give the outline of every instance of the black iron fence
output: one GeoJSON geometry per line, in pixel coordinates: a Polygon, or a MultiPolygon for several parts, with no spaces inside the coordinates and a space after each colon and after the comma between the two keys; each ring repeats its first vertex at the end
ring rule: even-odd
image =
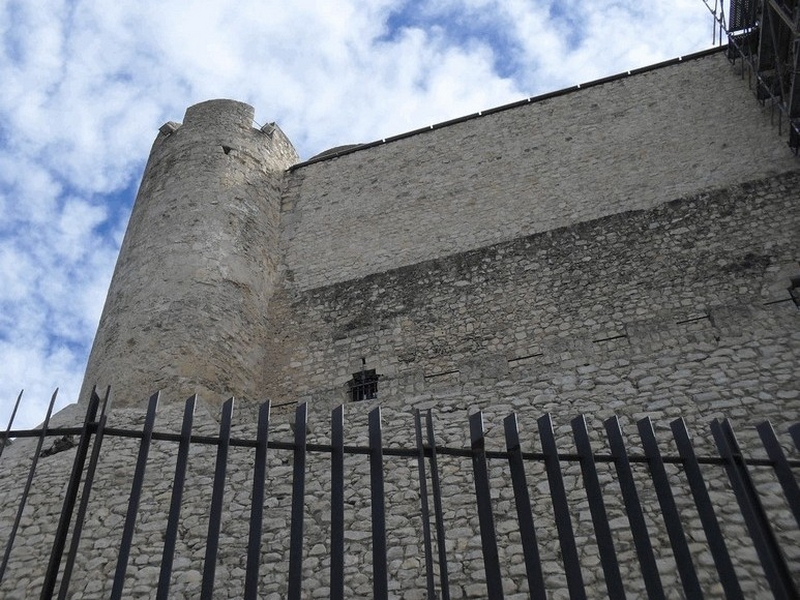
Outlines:
{"type": "MultiPolygon", "coordinates": [[[[344,445],[344,412],[341,406],[332,411],[329,444],[307,443],[307,405],[297,406],[292,443],[270,440],[270,404],[260,406],[256,439],[239,439],[231,436],[233,399],[223,405],[218,436],[192,435],[196,396],[186,401],[180,434],[154,431],[159,394],[151,397],[142,429],[108,428],[108,393],[103,401],[93,392],[82,427],[49,428],[53,401],[41,430],[13,430],[13,414],[3,439],[34,437],[37,442],[14,520],[4,544],[0,578],[3,582],[28,498],[46,438],[54,438],[76,449],[39,597],[67,598],[104,439],[119,436],[140,440],[116,561],[110,598],[122,598],[151,443],[156,440],[178,444],[156,596],[164,600],[169,594],[191,444],[215,445],[217,450],[202,571],[201,598],[213,598],[229,448],[242,447],[253,451],[251,502],[243,598],[256,599],[259,593],[268,452],[291,452],[293,468],[287,598],[300,598],[303,573],[306,460],[309,453],[324,453],[330,456],[330,599],[345,598],[345,456],[357,454],[368,456],[371,508],[372,585],[375,599],[389,597],[384,480],[387,454],[416,459],[427,598],[450,599],[447,544],[439,461],[445,454],[471,460],[487,597],[504,598],[503,571],[498,552],[489,463],[500,460],[509,470],[528,587],[531,598],[547,597],[537,532],[543,525],[534,521],[526,469],[533,462],[543,465],[552,502],[553,520],[543,526],[556,529],[570,599],[587,597],[563,474],[565,464],[579,465],[608,597],[624,598],[626,588],[613,538],[597,464],[611,463],[648,598],[666,597],[639,493],[641,481],[634,477],[632,464],[646,465],[685,597],[703,598],[697,567],[684,527],[688,517],[679,510],[666,465],[679,466],[688,489],[726,598],[745,598],[735,564],[700,466],[713,464],[724,470],[764,575],[775,598],[798,598],[796,565],[788,562],[750,473],[753,468],[765,468],[782,491],[789,510],[800,529],[800,489],[797,482],[800,461],[788,459],[768,421],[756,427],[767,458],[745,458],[729,422],[716,420],[710,425],[718,456],[697,456],[683,419],[670,423],[677,455],[661,455],[651,420],[644,418],[636,423],[643,453],[631,454],[625,446],[620,421],[615,417],[603,422],[610,453],[593,452],[586,420],[581,416],[570,421],[576,452],[559,452],[550,415],[537,419],[541,453],[522,450],[515,414],[504,419],[505,451],[489,451],[485,446],[483,416],[479,411],[469,417],[470,447],[454,448],[437,444],[432,414],[415,411],[416,446],[403,449],[382,444],[381,412],[377,407],[370,412],[368,446],[344,445]]],[[[800,423],[788,429],[794,445],[800,450],[800,423]]]]}

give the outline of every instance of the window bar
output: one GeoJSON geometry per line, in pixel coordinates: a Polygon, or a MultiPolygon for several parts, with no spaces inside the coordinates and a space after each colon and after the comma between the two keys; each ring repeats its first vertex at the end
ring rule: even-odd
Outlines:
{"type": "Polygon", "coordinates": [[[82,531],[88,509],[88,505],[102,446],[108,414],[110,409],[110,386],[106,391],[98,422],[92,447],[92,451],[84,480],[81,498],[73,527],[72,537],[60,584],[58,600],[66,600],[72,573],[79,548],[82,531]]]}
{"type": "Polygon", "coordinates": [[[296,407],[294,424],[293,479],[289,565],[288,600],[297,600],[301,599],[302,575],[302,551],[304,524],[304,505],[307,432],[307,418],[308,406],[305,402],[296,407]]]}
{"type": "Polygon", "coordinates": [[[469,416],[473,471],[480,530],[488,597],[494,600],[503,598],[503,592],[492,507],[488,470],[485,449],[485,442],[482,412],[478,411],[469,416]]]}
{"type": "Polygon", "coordinates": [[[756,428],[769,457],[775,463],[774,467],[776,475],[783,489],[789,505],[799,526],[800,526],[800,488],[792,472],[785,455],[778,441],[773,428],[769,420],[759,424],[756,428]]]}
{"type": "Polygon", "coordinates": [[[432,412],[429,408],[426,418],[428,446],[430,450],[432,493],[433,497],[436,526],[440,576],[441,600],[450,600],[449,579],[447,564],[446,542],[444,525],[441,488],[438,465],[437,451],[432,412]]]}
{"type": "Polygon", "coordinates": [[[720,455],[726,460],[725,467],[739,505],[771,589],[776,598],[796,598],[800,596],[794,585],[790,571],[782,555],[776,539],[770,526],[756,490],[743,461],[739,446],[729,422],[715,419],[711,424],[711,430],[716,442],[720,455]]]}
{"type": "Polygon", "coordinates": [[[547,414],[537,420],[543,451],[544,459],[553,506],[570,598],[585,600],[586,594],[569,512],[569,506],[562,476],[552,422],[551,415],[547,414]]]}
{"type": "Polygon", "coordinates": [[[509,466],[513,488],[521,539],[526,567],[526,571],[530,595],[535,600],[545,599],[546,595],[540,557],[532,512],[529,492],[526,478],[518,429],[517,414],[511,414],[504,419],[504,427],[509,466]]]}
{"type": "Polygon", "coordinates": [[[332,411],[331,418],[331,540],[330,600],[344,600],[344,406],[340,405],[332,411]]]}
{"type": "Polygon", "coordinates": [[[9,442],[9,433],[11,430],[18,408],[20,404],[23,393],[22,389],[18,395],[7,426],[5,433],[0,441],[0,457],[2,457],[5,447],[9,442]]]}
{"type": "Polygon", "coordinates": [[[38,462],[47,433],[50,420],[58,392],[57,388],[52,395],[40,433],[38,438],[36,447],[29,470],[27,479],[19,503],[16,516],[7,540],[2,562],[0,565],[0,582],[4,581],[3,580],[10,556],[12,548],[27,501],[38,462]]]}
{"type": "Polygon", "coordinates": [[[696,455],[690,441],[688,431],[682,417],[671,422],[671,427],[679,454],[683,460],[683,466],[698,512],[726,597],[732,600],[743,600],[744,598],[739,582],[709,496],[696,455]]]}
{"type": "Polygon", "coordinates": [[[40,596],[43,600],[52,598],[70,524],[87,455],[100,399],[93,389],[88,405],[76,453],[55,536],[47,569],[40,596]]]}
{"type": "Polygon", "coordinates": [[[369,412],[369,439],[371,486],[372,533],[373,541],[373,584],[374,596],[376,600],[384,600],[388,597],[387,553],[386,546],[383,463],[381,423],[381,411],[379,406],[369,412]]]}
{"type": "Polygon", "coordinates": [[[644,517],[633,477],[629,459],[626,451],[618,418],[614,416],[604,422],[613,458],[626,511],[630,525],[644,581],[649,598],[657,600],[663,600],[665,596],[644,517]]]}
{"type": "Polygon", "coordinates": [[[267,401],[260,405],[259,412],[253,476],[253,485],[251,497],[251,506],[248,541],[248,549],[245,582],[244,600],[256,600],[258,596],[258,584],[265,490],[266,468],[271,402],[267,401]]]}
{"type": "Polygon", "coordinates": [[[219,443],[217,450],[214,481],[212,491],[205,556],[201,589],[201,600],[211,600],[213,596],[213,591],[222,517],[228,454],[229,452],[234,398],[230,398],[222,405],[222,415],[219,432],[219,443]]]}
{"type": "Polygon", "coordinates": [[[156,596],[157,600],[168,600],[171,574],[177,538],[181,505],[187,469],[193,419],[197,401],[196,393],[186,400],[185,405],[173,483],[171,501],[167,524],[156,596]]]}
{"type": "Polygon", "coordinates": [[[151,444],[159,398],[159,391],[150,397],[131,488],[126,516],[111,593],[110,600],[121,600],[124,585],[124,581],[135,529],[135,525],[140,501],[147,461],[151,444]]]}
{"type": "Polygon", "coordinates": [[[580,458],[581,471],[593,521],[598,548],[609,598],[626,598],[603,497],[587,427],[585,417],[582,415],[572,420],[571,424],[577,451],[580,458]]]}
{"type": "Polygon", "coordinates": [[[651,475],[678,569],[685,594],[689,598],[702,598],[703,594],[681,522],[681,517],[676,505],[671,489],[667,472],[660,452],[657,443],[652,423],[648,416],[636,422],[651,475]]]}

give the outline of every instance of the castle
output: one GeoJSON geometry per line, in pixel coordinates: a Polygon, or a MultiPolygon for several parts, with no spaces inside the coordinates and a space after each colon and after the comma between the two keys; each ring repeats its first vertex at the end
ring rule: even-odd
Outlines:
{"type": "MultiPolygon", "coordinates": [[[[800,417],[800,208],[800,165],[723,50],[713,50],[378,141],[335,149],[302,162],[277,124],[253,128],[253,108],[231,100],[213,100],[190,107],[181,123],[167,122],[157,135],[140,187],[93,347],[79,404],[56,416],[55,425],[77,424],[93,387],[112,389],[114,427],[141,427],[148,396],[160,389],[159,429],[176,431],[185,398],[198,393],[196,432],[213,436],[223,400],[236,397],[235,432],[253,436],[258,404],[272,400],[275,438],[291,436],[291,414],[300,402],[309,406],[309,442],[328,443],[330,409],[345,403],[348,444],[364,444],[367,408],[381,404],[386,447],[413,445],[412,409],[433,409],[444,445],[465,445],[467,416],[481,409],[488,425],[487,445],[499,447],[499,420],[515,411],[525,447],[537,448],[536,418],[551,413],[559,440],[567,439],[569,418],[586,413],[595,443],[601,446],[600,421],[618,414],[624,426],[648,415],[663,433],[667,420],[683,416],[701,454],[714,446],[706,425],[714,417],[728,417],[742,430],[769,418],[782,436],[800,417]]],[[[108,597],[120,527],[137,444],[119,438],[101,461],[73,580],[74,598],[108,597]]],[[[60,506],[53,499],[71,455],[65,451],[43,458],[0,596],[21,599],[39,592],[48,547],[47,524],[56,522],[60,506]]],[[[424,565],[419,550],[418,490],[409,483],[413,464],[400,457],[386,470],[390,590],[395,597],[423,598],[424,565]]],[[[463,458],[442,465],[453,598],[487,598],[475,517],[466,510],[472,474],[463,458]]],[[[154,593],[175,447],[155,447],[125,587],[130,598],[154,593]]],[[[191,454],[171,597],[197,597],[213,462],[212,448],[195,448],[191,454]]],[[[240,448],[232,452],[214,598],[242,597],[249,488],[240,487],[252,467],[251,455],[240,448]]],[[[269,466],[270,496],[264,528],[262,598],[286,597],[291,456],[274,456],[269,466]]],[[[303,593],[312,598],[327,595],[327,522],[317,501],[330,486],[323,462],[310,455],[303,593]]],[[[347,597],[370,596],[368,498],[359,487],[364,471],[355,458],[347,500],[347,597]]],[[[585,503],[573,489],[573,516],[587,590],[602,596],[604,581],[585,503]]],[[[12,444],[0,463],[2,523],[12,521],[31,446],[12,444]]],[[[546,586],[555,598],[566,597],[567,584],[553,527],[540,533],[546,586]]],[[[511,534],[500,550],[507,597],[527,597],[519,541],[511,534]]],[[[745,594],[754,597],[769,588],[746,541],[732,550],[745,594]]],[[[631,540],[616,541],[630,595],[644,594],[631,540]]],[[[697,549],[700,584],[710,598],[723,593],[705,550],[697,549]]],[[[658,564],[665,588],[680,593],[675,560],[662,542],[658,564]]],[[[790,516],[775,517],[795,575],[800,564],[790,516]]],[[[720,476],[709,483],[721,515],[738,511],[720,476]]],[[[508,533],[509,497],[503,487],[494,498],[498,535],[508,533]]],[[[648,516],[656,538],[667,540],[656,511],[648,516]]],[[[692,540],[702,542],[700,525],[686,521],[692,540]]],[[[732,523],[733,539],[746,539],[742,524],[732,523]]],[[[581,469],[566,470],[576,490],[581,469]]],[[[542,492],[543,470],[531,486],[542,492]]],[[[509,477],[494,466],[492,481],[509,477]]],[[[767,505],[780,495],[767,489],[767,505]]]]}

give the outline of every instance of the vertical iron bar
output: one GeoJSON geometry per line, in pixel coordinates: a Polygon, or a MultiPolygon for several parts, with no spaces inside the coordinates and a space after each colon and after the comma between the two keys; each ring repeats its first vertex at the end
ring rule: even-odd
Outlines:
{"type": "Polygon", "coordinates": [[[112,588],[110,600],[121,600],[125,576],[134,534],[148,456],[151,444],[159,398],[158,391],[150,397],[138,455],[129,498],[128,506],[112,588]]]}
{"type": "Polygon", "coordinates": [[[215,466],[215,473],[212,491],[203,574],[201,589],[201,600],[212,600],[222,516],[228,456],[230,443],[234,398],[230,398],[223,404],[215,466]]]}
{"type": "Polygon", "coordinates": [[[450,600],[449,581],[447,562],[446,544],[442,503],[442,498],[437,455],[437,449],[433,421],[432,412],[429,408],[426,418],[428,446],[430,450],[432,491],[434,503],[434,512],[436,523],[438,557],[439,555],[440,584],[442,600],[450,600]]]}
{"type": "Polygon", "coordinates": [[[383,458],[382,450],[381,415],[380,407],[375,407],[369,414],[369,438],[370,460],[373,552],[373,579],[374,599],[381,600],[388,598],[388,582],[385,520],[383,458]]]}
{"type": "Polygon", "coordinates": [[[254,464],[253,485],[251,497],[251,508],[249,528],[247,563],[246,568],[244,600],[256,600],[258,596],[258,584],[265,489],[270,412],[271,405],[270,401],[265,401],[259,408],[257,439],[254,464]]]}
{"type": "Polygon", "coordinates": [[[514,493],[516,508],[520,530],[520,535],[524,554],[529,591],[531,598],[538,600],[546,598],[543,576],[529,493],[523,461],[516,414],[511,414],[504,419],[504,428],[510,472],[514,493]]]}
{"type": "Polygon", "coordinates": [[[47,433],[48,428],[55,402],[57,397],[58,389],[56,389],[51,398],[37,443],[29,470],[28,475],[21,497],[13,525],[9,534],[4,553],[2,563],[0,563],[0,582],[4,581],[3,580],[10,556],[11,551],[32,484],[33,479],[38,462],[47,433]]]}
{"type": "Polygon", "coordinates": [[[293,482],[290,543],[288,596],[289,600],[299,600],[301,596],[302,572],[302,551],[304,524],[304,505],[307,429],[307,403],[303,403],[297,407],[295,414],[294,432],[293,473],[293,482]]]}
{"type": "Polygon", "coordinates": [[[649,598],[659,600],[665,598],[661,581],[643,513],[641,507],[633,476],[622,435],[622,431],[617,417],[612,417],[604,422],[605,427],[621,490],[644,581],[649,598]]]}
{"type": "Polygon", "coordinates": [[[720,454],[725,460],[725,466],[736,497],[771,589],[776,598],[796,598],[800,597],[794,585],[790,572],[775,538],[757,492],[744,463],[739,446],[729,422],[715,419],[710,426],[720,454]]]}
{"type": "Polygon", "coordinates": [[[547,414],[537,420],[538,428],[541,439],[545,463],[560,543],[569,592],[572,599],[586,599],[586,594],[569,512],[569,506],[564,485],[553,428],[551,416],[547,414]]]}
{"type": "Polygon", "coordinates": [[[18,395],[4,435],[0,440],[0,458],[4,451],[5,446],[9,443],[9,435],[13,425],[18,408],[20,404],[23,393],[24,390],[21,390],[18,395]]]}
{"type": "Polygon", "coordinates": [[[67,598],[68,589],[79,547],[83,527],[88,509],[90,496],[103,442],[105,426],[110,408],[110,386],[106,391],[95,433],[95,437],[90,458],[85,477],[80,501],[76,515],[70,546],[62,575],[58,599],[63,600],[67,598]]]}
{"type": "Polygon", "coordinates": [[[593,521],[598,548],[609,598],[626,598],[608,519],[590,441],[585,417],[581,415],[572,420],[571,424],[581,467],[584,484],[593,521]]]}
{"type": "Polygon", "coordinates": [[[800,423],[797,423],[789,427],[789,433],[792,438],[794,443],[797,450],[800,451],[800,423]]]}
{"type": "Polygon", "coordinates": [[[671,423],[673,434],[679,454],[683,460],[683,466],[704,530],[726,597],[731,600],[743,600],[744,597],[740,586],[705,484],[702,474],[683,419],[679,418],[671,423]]]}
{"type": "Polygon", "coordinates": [[[344,405],[340,405],[332,411],[331,420],[331,440],[332,444],[331,461],[331,547],[330,600],[344,600],[344,422],[344,405]]]}
{"type": "Polygon", "coordinates": [[[165,532],[165,541],[162,555],[161,566],[157,588],[156,600],[168,600],[172,568],[177,538],[181,505],[187,469],[193,419],[197,401],[196,394],[186,400],[178,449],[167,528],[165,532]]]}
{"type": "Polygon", "coordinates": [[[60,564],[67,538],[69,527],[76,501],[85,462],[88,452],[98,407],[100,400],[93,389],[88,405],[87,410],[75,456],[71,473],[55,536],[47,569],[40,596],[43,600],[52,598],[54,592],[60,564]]]}
{"type": "Polygon", "coordinates": [[[423,532],[424,549],[425,553],[426,581],[428,597],[432,599],[435,598],[435,590],[433,568],[432,545],[426,471],[425,468],[425,452],[423,441],[420,410],[415,409],[414,413],[415,433],[417,450],[420,503],[423,532]]]}
{"type": "Polygon", "coordinates": [[[756,427],[769,457],[774,463],[774,468],[778,479],[783,489],[789,505],[799,526],[800,526],[800,488],[792,472],[785,455],[778,441],[773,428],[769,420],[761,423],[756,427]]]}
{"type": "Polygon", "coordinates": [[[646,417],[636,422],[645,453],[666,528],[668,533],[684,591],[688,598],[703,598],[703,594],[692,559],[677,507],[670,487],[669,478],[660,453],[650,418],[646,417]]]}
{"type": "Polygon", "coordinates": [[[480,530],[488,597],[493,599],[503,599],[502,583],[496,539],[496,535],[492,510],[488,470],[486,459],[483,420],[483,416],[480,411],[470,415],[470,430],[473,470],[480,530]]]}

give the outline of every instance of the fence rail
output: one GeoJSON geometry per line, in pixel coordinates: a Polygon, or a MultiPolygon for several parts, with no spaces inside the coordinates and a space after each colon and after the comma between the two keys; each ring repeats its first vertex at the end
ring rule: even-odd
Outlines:
{"type": "MultiPolygon", "coordinates": [[[[383,446],[380,407],[369,412],[367,447],[344,445],[344,406],[332,410],[330,444],[312,444],[307,442],[308,406],[296,407],[293,442],[270,440],[270,403],[260,406],[256,438],[232,437],[233,398],[223,405],[218,436],[192,435],[196,396],[185,402],[180,434],[154,431],[159,395],[151,396],[142,429],[108,428],[109,393],[102,399],[93,391],[82,427],[49,428],[55,393],[41,430],[12,430],[18,400],[3,439],[34,437],[37,441],[14,521],[9,530],[0,567],[0,585],[5,577],[22,518],[46,438],[77,436],[75,454],[50,552],[40,598],[67,598],[105,438],[138,438],[139,447],[119,544],[110,598],[122,598],[152,441],[178,444],[156,593],[157,599],[169,598],[190,449],[195,443],[217,447],[202,571],[201,599],[213,598],[230,447],[241,447],[253,450],[251,501],[243,598],[257,599],[259,591],[268,452],[292,453],[292,488],[287,598],[300,598],[303,575],[307,458],[313,452],[330,456],[330,599],[345,598],[345,455],[368,456],[369,470],[373,597],[389,598],[384,456],[416,458],[427,597],[447,600],[451,597],[442,483],[438,459],[447,455],[471,459],[487,598],[504,598],[503,571],[497,545],[489,461],[501,461],[508,466],[529,593],[534,599],[547,597],[537,531],[525,467],[535,462],[544,466],[552,504],[554,525],[559,543],[570,598],[585,598],[587,594],[564,478],[564,464],[578,464],[609,598],[624,598],[626,588],[614,542],[597,464],[612,464],[648,597],[666,598],[639,492],[642,481],[634,476],[632,464],[646,465],[685,597],[703,598],[696,561],[684,528],[687,517],[680,512],[666,465],[678,465],[689,490],[720,582],[727,598],[745,598],[736,568],[700,466],[715,465],[723,468],[774,598],[798,598],[796,565],[790,566],[749,471],[754,467],[769,467],[800,530],[799,461],[788,459],[768,421],[756,428],[768,458],[745,458],[729,421],[717,419],[710,424],[718,456],[697,456],[682,418],[670,423],[677,455],[662,455],[649,417],[636,423],[644,454],[629,453],[618,417],[604,421],[610,454],[593,451],[586,420],[582,415],[570,421],[576,453],[559,452],[550,414],[537,419],[542,452],[522,451],[516,414],[503,420],[506,451],[486,450],[483,414],[478,411],[469,417],[470,447],[452,448],[437,443],[432,411],[414,413],[416,446],[405,448],[383,446]]],[[[800,423],[789,429],[794,444],[800,451],[800,423]]],[[[0,458],[6,445],[0,443],[0,458]]]]}

